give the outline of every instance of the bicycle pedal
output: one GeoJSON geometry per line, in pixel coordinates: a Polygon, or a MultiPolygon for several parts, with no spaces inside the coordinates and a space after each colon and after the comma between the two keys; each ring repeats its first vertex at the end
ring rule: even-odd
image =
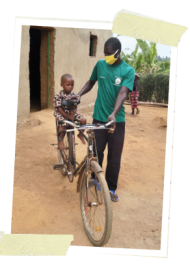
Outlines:
{"type": "Polygon", "coordinates": [[[61,170],[59,169],[63,168],[63,164],[61,163],[56,163],[56,165],[55,163],[53,167],[54,169],[55,170],[61,170]]]}

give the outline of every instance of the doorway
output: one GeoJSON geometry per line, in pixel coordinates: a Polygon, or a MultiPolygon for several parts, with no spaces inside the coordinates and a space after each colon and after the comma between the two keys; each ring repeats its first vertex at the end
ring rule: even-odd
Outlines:
{"type": "Polygon", "coordinates": [[[54,84],[54,46],[55,32],[54,28],[46,27],[30,26],[30,42],[29,65],[29,69],[30,91],[30,112],[34,112],[39,111],[43,109],[49,108],[53,108],[54,84]]]}
{"type": "Polygon", "coordinates": [[[38,111],[41,110],[41,91],[40,72],[40,56],[41,36],[41,31],[37,29],[31,28],[30,29],[30,44],[29,63],[29,72],[30,92],[30,112],[38,111]]]}

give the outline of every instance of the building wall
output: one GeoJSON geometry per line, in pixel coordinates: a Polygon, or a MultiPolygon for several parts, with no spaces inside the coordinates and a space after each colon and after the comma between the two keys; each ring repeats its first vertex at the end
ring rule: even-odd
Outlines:
{"type": "Polygon", "coordinates": [[[48,85],[47,80],[48,82],[48,71],[47,73],[48,60],[47,56],[48,50],[48,32],[47,30],[43,30],[42,32],[41,30],[41,39],[40,58],[40,63],[41,83],[41,109],[46,109],[49,104],[49,108],[54,108],[53,98],[54,96],[54,56],[55,50],[54,46],[55,40],[55,36],[56,30],[50,30],[49,33],[49,101],[47,105],[47,101],[48,97],[47,91],[48,85]]]}
{"type": "MultiPolygon", "coordinates": [[[[61,88],[60,85],[60,79],[63,74],[68,73],[72,75],[75,81],[74,92],[78,93],[89,79],[96,63],[100,59],[104,59],[104,53],[103,53],[105,41],[112,36],[112,32],[109,30],[80,29],[73,28],[56,28],[55,49],[55,64],[54,68],[55,84],[55,88],[54,90],[56,94],[61,88]],[[90,31],[92,35],[97,35],[97,49],[96,56],[89,56],[90,40],[90,31]]],[[[95,101],[97,94],[97,82],[92,90],[81,98],[81,104],[85,105],[95,101]]]]}
{"type": "MultiPolygon", "coordinates": [[[[105,41],[112,36],[112,32],[108,30],[81,29],[71,28],[54,28],[55,37],[54,46],[54,86],[49,97],[49,108],[53,107],[53,94],[54,94],[61,90],[60,79],[63,74],[68,73],[72,75],[75,81],[74,92],[78,93],[89,79],[96,62],[100,59],[104,59],[103,49],[105,41]],[[90,42],[90,31],[92,35],[97,35],[97,47],[96,56],[89,56],[90,42]]],[[[23,26],[22,29],[20,63],[19,85],[18,100],[18,117],[28,116],[30,112],[30,96],[29,73],[29,61],[30,39],[29,32],[30,26],[23,26]]],[[[95,101],[97,93],[97,82],[92,90],[87,94],[82,97],[81,105],[85,105],[95,101]]]]}
{"type": "Polygon", "coordinates": [[[19,117],[28,116],[30,112],[30,94],[29,75],[29,51],[30,43],[29,45],[30,40],[29,31],[30,27],[28,26],[23,26],[22,29],[21,43],[20,56],[20,64],[19,83],[18,95],[17,112],[17,117],[19,117]]]}

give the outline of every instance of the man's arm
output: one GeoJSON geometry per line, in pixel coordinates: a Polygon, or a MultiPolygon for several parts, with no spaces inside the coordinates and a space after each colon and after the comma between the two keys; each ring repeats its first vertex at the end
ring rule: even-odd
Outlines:
{"type": "Polygon", "coordinates": [[[65,99],[68,100],[74,98],[78,100],[79,101],[82,95],[86,94],[87,93],[92,89],[96,82],[97,81],[90,80],[86,82],[86,83],[80,92],[77,94],[67,98],[65,99]]]}
{"type": "Polygon", "coordinates": [[[131,90],[133,87],[135,78],[138,79],[139,75],[135,73],[135,71],[133,67],[126,75],[123,82],[123,86],[121,86],[120,90],[115,103],[114,109],[112,113],[108,118],[107,121],[113,121],[112,128],[115,129],[116,121],[116,117],[123,103],[127,96],[130,87],[131,90]],[[129,88],[127,87],[129,84],[129,88]]]}
{"type": "Polygon", "coordinates": [[[123,85],[120,89],[119,93],[116,100],[113,112],[112,113],[108,118],[108,122],[109,121],[113,120],[114,124],[113,122],[112,128],[115,129],[116,117],[123,103],[127,96],[128,92],[128,88],[124,86],[123,85]]]}
{"type": "Polygon", "coordinates": [[[79,101],[82,95],[83,95],[87,93],[91,90],[98,79],[98,68],[99,60],[94,67],[94,69],[93,70],[90,78],[86,83],[82,89],[77,95],[73,96],[73,98],[75,98],[79,101]]]}
{"type": "Polygon", "coordinates": [[[96,81],[89,80],[88,82],[87,80],[87,82],[82,89],[78,94],[80,96],[81,96],[87,93],[92,89],[96,82],[96,81]]]}
{"type": "Polygon", "coordinates": [[[136,72],[135,74],[135,80],[141,79],[140,78],[140,77],[136,72]]]}

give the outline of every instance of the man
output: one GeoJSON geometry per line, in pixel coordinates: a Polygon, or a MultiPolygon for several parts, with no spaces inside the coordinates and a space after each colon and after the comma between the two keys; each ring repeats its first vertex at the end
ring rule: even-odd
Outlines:
{"type": "Polygon", "coordinates": [[[108,153],[106,175],[106,179],[110,193],[111,200],[115,202],[118,201],[119,197],[116,193],[121,157],[123,147],[125,132],[125,109],[123,103],[127,96],[129,90],[132,91],[135,77],[135,70],[120,58],[121,46],[119,39],[112,37],[105,42],[104,48],[105,60],[99,60],[94,68],[90,78],[76,97],[79,99],[83,95],[89,92],[98,80],[98,91],[95,103],[93,116],[93,124],[97,123],[104,124],[109,121],[113,121],[112,127],[115,131],[112,133],[108,133],[108,130],[95,130],[95,134],[99,163],[102,167],[105,146],[108,142],[108,153]]]}

